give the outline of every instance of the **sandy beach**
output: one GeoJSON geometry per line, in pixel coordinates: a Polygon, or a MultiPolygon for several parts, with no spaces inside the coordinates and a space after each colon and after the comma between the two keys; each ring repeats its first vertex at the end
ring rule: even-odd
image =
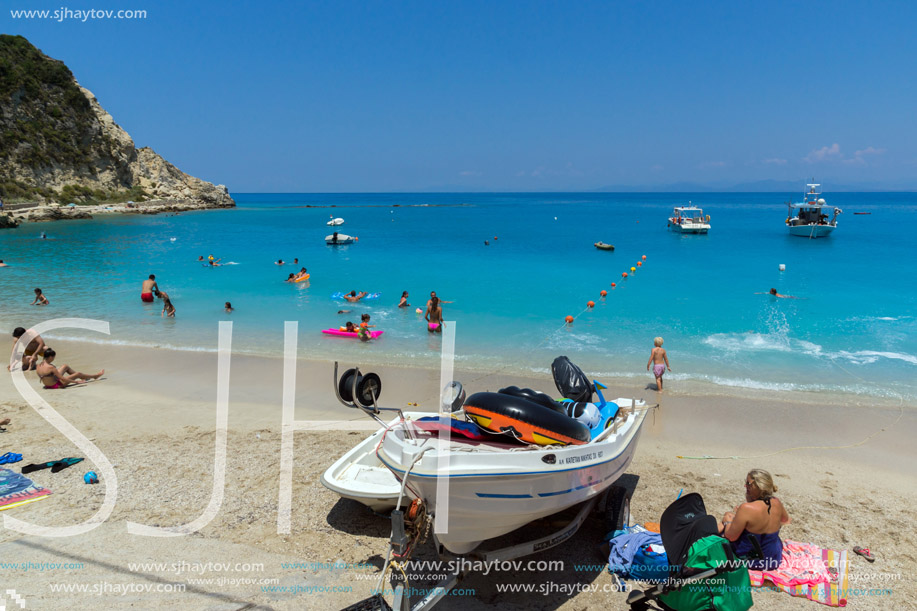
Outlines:
{"type": "MultiPolygon", "coordinates": [[[[48,539],[3,529],[0,533],[0,558],[19,567],[2,569],[0,582],[25,597],[30,608],[61,609],[85,606],[119,609],[155,606],[170,609],[339,609],[368,596],[384,557],[390,522],[354,502],[342,500],[319,484],[320,472],[376,427],[369,419],[338,404],[331,389],[333,363],[299,360],[297,370],[296,419],[326,422],[315,427],[345,429],[296,432],[291,534],[277,535],[280,448],[282,360],[238,355],[232,358],[225,496],[215,518],[191,536],[160,538],[128,534],[126,522],[171,527],[191,522],[202,513],[210,498],[214,469],[216,354],[54,342],[63,362],[85,371],[105,366],[105,378],[84,386],[38,393],[110,458],[117,475],[117,501],[108,521],[84,535],[48,539]]],[[[782,532],[782,537],[848,551],[855,545],[868,546],[879,556],[874,565],[851,553],[851,583],[865,592],[849,598],[850,609],[902,609],[917,605],[917,591],[909,578],[915,563],[915,474],[912,441],[917,424],[913,405],[840,405],[786,393],[779,399],[690,395],[673,383],[659,398],[660,408],[648,416],[630,473],[638,478],[632,509],[636,522],[655,521],[680,490],[701,492],[710,512],[718,517],[743,499],[743,475],[754,466],[771,470],[793,521],[782,532]],[[867,588],[890,589],[890,594],[865,594],[867,588]],[[715,456],[723,459],[684,459],[677,456],[715,456]]],[[[623,608],[624,593],[610,592],[612,577],[598,566],[602,561],[595,548],[604,534],[601,520],[590,518],[572,540],[533,559],[562,560],[563,569],[470,577],[438,609],[552,609],[623,608]],[[500,583],[553,584],[549,593],[511,594],[497,591],[500,583]]],[[[58,473],[39,471],[30,476],[53,493],[48,499],[6,511],[6,515],[48,527],[81,523],[101,508],[106,485],[85,486],[81,475],[96,466],[87,461],[58,473]]],[[[0,382],[0,417],[13,419],[0,439],[4,451],[22,452],[26,465],[81,453],[20,397],[7,374],[0,382]]],[[[439,371],[372,366],[383,378],[383,405],[402,407],[415,402],[424,410],[436,405],[439,371]]],[[[468,391],[495,390],[509,382],[555,393],[551,378],[530,379],[466,376],[468,391]]],[[[765,609],[815,608],[815,604],[775,592],[755,593],[755,606],[765,609]]],[[[629,380],[605,393],[657,401],[656,394],[629,380]]],[[[434,559],[432,545],[428,542],[416,559],[434,559]]],[[[26,377],[38,389],[34,373],[26,377]]]]}

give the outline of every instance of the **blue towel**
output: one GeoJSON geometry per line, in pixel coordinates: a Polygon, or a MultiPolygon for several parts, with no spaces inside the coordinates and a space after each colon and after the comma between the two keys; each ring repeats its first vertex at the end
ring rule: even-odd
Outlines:
{"type": "Polygon", "coordinates": [[[642,546],[652,544],[662,545],[661,534],[645,531],[644,532],[626,533],[616,536],[609,541],[610,548],[609,557],[609,571],[622,576],[628,576],[636,554],[642,546]]]}

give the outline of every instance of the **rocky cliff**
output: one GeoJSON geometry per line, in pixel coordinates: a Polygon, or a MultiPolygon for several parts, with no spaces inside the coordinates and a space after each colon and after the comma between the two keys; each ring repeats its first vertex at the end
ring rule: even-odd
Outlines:
{"type": "Polygon", "coordinates": [[[21,36],[0,35],[0,197],[5,201],[30,201],[38,203],[83,203],[168,200],[173,207],[231,207],[235,205],[225,186],[213,184],[186,174],[148,148],[136,148],[132,139],[102,107],[92,93],[79,85],[66,65],[43,54],[21,36]]]}

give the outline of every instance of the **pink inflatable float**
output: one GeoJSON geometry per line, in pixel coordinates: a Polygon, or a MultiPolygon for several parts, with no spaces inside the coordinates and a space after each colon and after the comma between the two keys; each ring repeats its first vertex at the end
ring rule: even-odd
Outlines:
{"type": "MultiPolygon", "coordinates": [[[[352,338],[357,338],[359,337],[358,333],[352,332],[341,331],[340,329],[327,329],[322,331],[322,333],[336,336],[352,338]]],[[[385,332],[381,330],[370,331],[370,336],[374,339],[382,335],[385,332]]]]}

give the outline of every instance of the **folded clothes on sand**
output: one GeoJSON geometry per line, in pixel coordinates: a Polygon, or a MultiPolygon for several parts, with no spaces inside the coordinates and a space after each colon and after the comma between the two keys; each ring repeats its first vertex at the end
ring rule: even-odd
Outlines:
{"type": "Polygon", "coordinates": [[[841,607],[847,604],[846,596],[849,564],[846,550],[833,550],[806,543],[784,540],[783,545],[783,555],[781,564],[774,570],[762,571],[748,570],[752,587],[762,587],[769,582],[792,596],[803,597],[825,605],[841,607]]]}

